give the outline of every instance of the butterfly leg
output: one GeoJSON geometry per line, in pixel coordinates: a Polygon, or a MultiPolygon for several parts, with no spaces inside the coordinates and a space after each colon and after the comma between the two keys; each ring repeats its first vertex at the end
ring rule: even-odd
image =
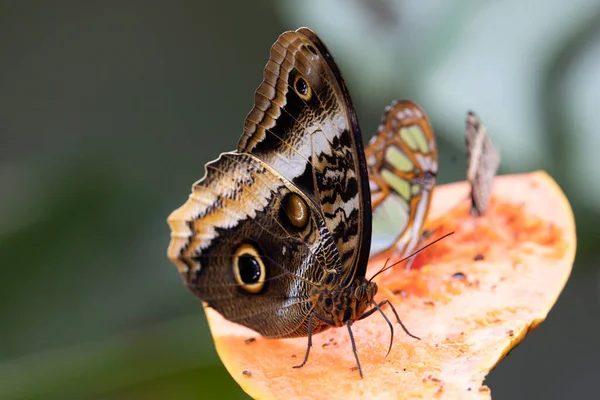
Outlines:
{"type": "Polygon", "coordinates": [[[303,362],[299,365],[293,366],[293,368],[300,368],[304,366],[308,360],[310,349],[312,346],[312,331],[313,327],[312,326],[313,316],[322,322],[331,326],[335,327],[335,322],[331,320],[324,318],[313,312],[309,315],[308,326],[308,343],[306,353],[303,362]]]}
{"type": "Polygon", "coordinates": [[[405,333],[409,336],[418,340],[422,340],[420,338],[414,335],[408,331],[408,330],[402,322],[398,314],[393,305],[388,299],[384,299],[379,304],[378,303],[379,309],[382,313],[380,306],[381,307],[386,304],[390,304],[389,305],[395,316],[397,320],[397,321],[401,326],[405,333]]]}
{"type": "Polygon", "coordinates": [[[360,377],[363,378],[363,375],[361,365],[359,359],[355,342],[352,330],[351,329],[352,322],[349,319],[346,323],[348,330],[351,342],[352,348],[354,354],[358,369],[360,377]]]}
{"type": "Polygon", "coordinates": [[[389,347],[385,357],[387,357],[390,353],[393,342],[394,332],[393,326],[391,322],[385,313],[381,309],[379,304],[377,304],[373,299],[372,301],[374,307],[361,315],[359,318],[359,320],[367,317],[371,315],[376,311],[379,311],[385,320],[388,325],[390,329],[391,334],[389,347]]]}
{"type": "MultiPolygon", "coordinates": [[[[421,235],[414,248],[418,248],[422,247],[425,242],[433,235],[434,231],[430,229],[425,229],[421,234],[421,235]]],[[[416,254],[408,259],[406,263],[405,270],[408,274],[416,257],[416,254]]],[[[403,252],[397,255],[402,257],[403,252]]],[[[403,250],[406,252],[408,249],[403,250]]]]}
{"type": "Polygon", "coordinates": [[[414,255],[413,257],[409,258],[406,263],[405,271],[408,273],[410,270],[414,261],[415,257],[414,255]]]}
{"type": "Polygon", "coordinates": [[[393,342],[393,337],[394,333],[393,326],[391,322],[387,316],[381,308],[384,304],[389,304],[398,322],[404,330],[406,334],[416,339],[420,340],[420,338],[410,333],[405,326],[401,321],[398,314],[393,305],[388,299],[384,299],[378,304],[373,300],[374,307],[367,311],[362,314],[358,319],[361,320],[372,315],[375,311],[379,311],[387,323],[390,328],[391,335],[390,342],[386,356],[387,357],[390,353],[393,342]]]}
{"type": "Polygon", "coordinates": [[[303,367],[306,363],[308,359],[310,350],[312,346],[312,324],[314,312],[311,312],[309,317],[308,324],[308,342],[306,351],[304,359],[301,364],[293,366],[293,368],[299,368],[303,367]]]}

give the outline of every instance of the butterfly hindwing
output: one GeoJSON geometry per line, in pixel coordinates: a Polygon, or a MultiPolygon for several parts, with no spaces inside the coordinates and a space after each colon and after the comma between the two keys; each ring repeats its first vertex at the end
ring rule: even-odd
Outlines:
{"type": "Polygon", "coordinates": [[[206,166],[206,176],[192,186],[192,193],[186,203],[170,215],[169,222],[173,232],[169,252],[188,288],[209,305],[230,320],[245,325],[267,337],[286,337],[306,335],[306,327],[303,323],[310,311],[310,305],[306,300],[313,286],[320,282],[329,265],[340,264],[331,237],[321,234],[327,230],[322,215],[306,195],[262,161],[250,155],[232,152],[224,154],[206,166]],[[296,210],[290,198],[303,208],[300,218],[293,219],[296,210]],[[255,271],[243,264],[244,255],[249,262],[258,266],[255,271]],[[251,272],[257,273],[256,282],[252,282],[251,272]],[[252,305],[250,310],[245,306],[249,300],[252,305]],[[249,273],[249,284],[243,285],[249,273]]]}

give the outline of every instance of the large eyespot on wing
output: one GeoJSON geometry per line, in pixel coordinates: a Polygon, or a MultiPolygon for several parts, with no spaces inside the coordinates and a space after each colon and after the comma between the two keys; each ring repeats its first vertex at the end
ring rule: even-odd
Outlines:
{"type": "Polygon", "coordinates": [[[172,230],[168,256],[177,266],[186,286],[194,293],[228,320],[244,325],[267,337],[289,337],[306,335],[306,322],[312,306],[307,300],[312,286],[324,280],[326,269],[340,268],[340,261],[321,214],[312,201],[290,182],[267,165],[250,154],[223,153],[217,160],[207,164],[205,177],[195,183],[188,201],[169,216],[168,222],[172,230]],[[328,260],[325,267],[322,260],[328,260]]]}
{"type": "Polygon", "coordinates": [[[392,251],[401,256],[406,255],[415,249],[421,237],[431,199],[431,193],[436,181],[438,165],[437,147],[434,132],[423,110],[412,101],[396,101],[386,108],[379,130],[367,146],[365,151],[367,160],[371,193],[373,200],[373,230],[371,256],[392,251]]]}
{"type": "Polygon", "coordinates": [[[500,164],[500,154],[487,134],[485,127],[473,112],[469,111],[466,118],[466,128],[465,135],[467,151],[467,179],[471,187],[471,201],[472,203],[471,214],[477,216],[481,216],[486,210],[491,194],[493,181],[500,164]]]}
{"type": "Polygon", "coordinates": [[[239,288],[243,289],[249,293],[258,294],[265,288],[265,284],[267,273],[263,256],[259,253],[259,249],[252,243],[243,243],[235,249],[233,256],[232,268],[234,277],[239,288]]]}
{"type": "Polygon", "coordinates": [[[238,152],[251,153],[268,164],[292,182],[312,199],[322,211],[326,224],[333,236],[342,261],[343,279],[347,282],[357,274],[365,274],[371,235],[370,198],[362,138],[354,109],[347,88],[331,55],[321,40],[310,29],[302,28],[294,32],[284,32],[271,48],[270,58],[264,70],[264,79],[255,92],[255,104],[245,120],[243,134],[238,144],[238,152]]]}

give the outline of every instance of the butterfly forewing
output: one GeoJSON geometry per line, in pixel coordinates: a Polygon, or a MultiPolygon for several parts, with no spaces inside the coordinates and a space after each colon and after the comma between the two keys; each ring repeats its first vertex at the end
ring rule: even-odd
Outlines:
{"type": "Polygon", "coordinates": [[[302,27],[299,31],[283,33],[272,47],[269,60],[264,71],[264,79],[255,94],[255,104],[245,121],[243,134],[238,144],[238,151],[252,154],[265,162],[307,194],[322,212],[327,226],[336,244],[341,260],[341,273],[347,283],[356,275],[364,276],[369,253],[371,232],[370,207],[370,197],[361,135],[353,106],[341,75],[326,47],[314,33],[302,27]]]}
{"type": "Polygon", "coordinates": [[[369,175],[369,180],[372,198],[373,226],[371,256],[392,252],[399,256],[404,256],[413,251],[421,238],[431,199],[432,191],[436,181],[438,166],[436,141],[433,130],[423,110],[411,101],[399,101],[386,108],[380,128],[365,149],[369,175]]]}

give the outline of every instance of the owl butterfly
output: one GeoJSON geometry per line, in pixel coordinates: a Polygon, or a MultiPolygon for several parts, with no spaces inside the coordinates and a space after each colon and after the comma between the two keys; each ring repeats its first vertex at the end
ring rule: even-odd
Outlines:
{"type": "Polygon", "coordinates": [[[369,174],[369,181],[372,198],[372,209],[373,229],[371,251],[372,256],[383,255],[391,257],[404,257],[413,252],[423,238],[423,229],[426,220],[437,175],[438,165],[436,141],[433,130],[423,110],[411,101],[398,101],[387,107],[384,113],[382,122],[376,135],[372,138],[365,151],[369,174]]]}
{"type": "MultiPolygon", "coordinates": [[[[347,326],[360,376],[362,372],[351,329],[352,323],[380,311],[393,332],[392,324],[380,308],[389,301],[374,302],[377,284],[365,277],[371,242],[371,197],[361,133],[350,96],[333,58],[321,40],[310,29],[302,28],[294,32],[284,32],[272,46],[263,81],[256,90],[254,107],[247,116],[236,151],[221,154],[219,158],[207,164],[205,176],[193,185],[188,201],[168,217],[172,233],[167,255],[175,263],[186,287],[227,319],[250,328],[268,338],[308,337],[307,352],[299,368],[307,362],[314,334],[332,327],[347,326]]],[[[406,330],[392,306],[397,322],[406,330]]]]}
{"type": "Polygon", "coordinates": [[[471,187],[471,192],[470,196],[472,205],[470,212],[472,216],[480,216],[484,214],[489,202],[493,181],[500,163],[500,154],[487,134],[485,126],[481,124],[476,115],[472,111],[468,111],[466,119],[466,135],[465,135],[467,151],[467,179],[471,187]]]}

